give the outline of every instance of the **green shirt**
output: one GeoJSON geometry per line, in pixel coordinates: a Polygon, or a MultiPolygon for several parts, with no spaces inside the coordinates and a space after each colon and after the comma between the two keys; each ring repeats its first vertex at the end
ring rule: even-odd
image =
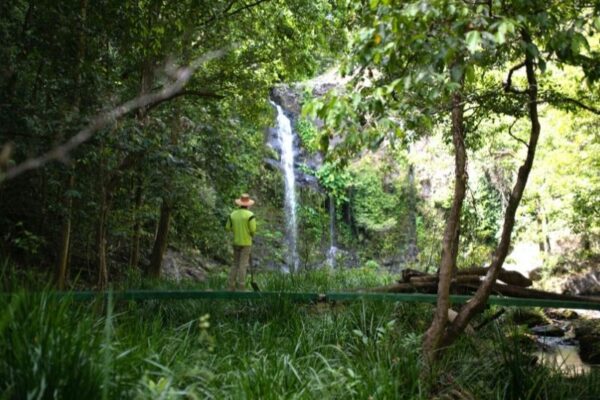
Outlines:
{"type": "Polygon", "coordinates": [[[249,210],[241,208],[232,212],[229,217],[226,226],[227,231],[233,231],[234,239],[234,245],[239,246],[252,246],[252,238],[256,231],[256,220],[254,214],[249,210]]]}

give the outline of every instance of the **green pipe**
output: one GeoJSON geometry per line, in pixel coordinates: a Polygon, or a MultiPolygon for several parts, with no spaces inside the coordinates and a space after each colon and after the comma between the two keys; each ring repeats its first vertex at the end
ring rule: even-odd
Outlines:
{"type": "MultiPolygon", "coordinates": [[[[395,302],[428,303],[433,304],[437,302],[437,295],[416,293],[411,294],[403,293],[342,292],[321,293],[307,292],[244,292],[222,291],[174,290],[130,290],[126,291],[108,291],[50,292],[49,296],[59,298],[69,298],[76,301],[88,301],[101,298],[107,299],[110,295],[114,300],[129,300],[133,301],[154,300],[190,300],[194,299],[215,300],[261,300],[286,299],[303,302],[365,300],[366,301],[388,301],[395,302]]],[[[490,296],[487,304],[517,307],[541,307],[579,309],[600,310],[600,303],[585,301],[519,298],[496,296],[490,296]]],[[[466,295],[450,295],[451,301],[456,304],[464,304],[473,297],[466,295]]],[[[8,292],[3,295],[10,295],[8,292]]]]}

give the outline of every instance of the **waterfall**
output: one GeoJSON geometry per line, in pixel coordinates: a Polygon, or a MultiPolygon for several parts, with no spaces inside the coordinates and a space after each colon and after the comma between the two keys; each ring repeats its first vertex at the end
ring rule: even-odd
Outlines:
{"type": "Polygon", "coordinates": [[[294,146],[294,137],[290,120],[285,114],[280,106],[271,101],[277,110],[277,134],[281,150],[281,167],[283,171],[285,184],[285,203],[286,225],[286,236],[288,243],[288,267],[293,271],[298,270],[297,237],[296,206],[295,179],[294,164],[295,149],[294,146]]]}
{"type": "Polygon", "coordinates": [[[330,237],[330,245],[329,249],[327,253],[327,259],[326,263],[333,268],[337,267],[336,266],[336,255],[337,251],[336,240],[335,224],[336,220],[335,201],[334,197],[329,195],[329,209],[330,225],[329,229],[330,237]]]}
{"type": "Polygon", "coordinates": [[[417,202],[415,186],[415,173],[413,164],[409,164],[409,168],[407,178],[408,191],[407,196],[408,209],[407,239],[405,254],[405,261],[409,262],[413,262],[417,259],[419,251],[417,244],[417,202]]]}

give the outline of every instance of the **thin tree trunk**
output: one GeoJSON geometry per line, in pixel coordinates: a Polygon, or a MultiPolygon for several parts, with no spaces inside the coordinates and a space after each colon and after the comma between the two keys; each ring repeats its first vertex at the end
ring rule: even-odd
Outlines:
{"type": "MultiPolygon", "coordinates": [[[[133,269],[137,268],[139,263],[141,227],[141,222],[138,215],[137,215],[142,205],[143,199],[143,187],[141,178],[137,178],[135,193],[134,214],[134,221],[130,252],[130,267],[133,269]]],[[[140,95],[145,95],[151,91],[154,79],[154,72],[151,60],[149,59],[145,59],[142,65],[140,85],[140,95]]],[[[147,116],[147,108],[139,108],[137,115],[138,122],[141,126],[142,131],[145,131],[145,128],[147,116]]]]}
{"type": "Polygon", "coordinates": [[[96,247],[97,259],[98,285],[101,290],[106,287],[108,283],[108,272],[106,254],[106,229],[108,210],[108,187],[106,174],[107,164],[104,153],[104,142],[102,139],[100,146],[99,154],[101,155],[98,171],[99,202],[98,219],[96,230],[96,247]]]}
{"type": "Polygon", "coordinates": [[[151,259],[146,272],[148,276],[155,278],[160,277],[163,257],[167,247],[172,207],[166,198],[163,199],[156,238],[151,255],[151,259]]]}
{"type": "MultiPolygon", "coordinates": [[[[541,129],[537,108],[538,98],[538,89],[534,66],[535,61],[532,55],[526,52],[525,59],[525,65],[528,84],[528,111],[531,124],[531,130],[526,159],[519,169],[517,178],[511,194],[505,214],[503,227],[500,241],[493,255],[491,264],[487,274],[472,300],[463,307],[454,321],[447,331],[443,343],[447,345],[452,343],[465,328],[475,314],[483,309],[492,290],[508,253],[513,229],[514,228],[516,212],[522,198],[533,163],[536,149],[541,129]]],[[[523,28],[521,33],[523,41],[527,44],[532,44],[529,32],[523,28]]]]}
{"type": "MultiPolygon", "coordinates": [[[[71,232],[73,200],[71,194],[65,194],[64,202],[66,210],[65,218],[61,232],[61,241],[58,262],[56,270],[56,281],[59,289],[64,289],[69,260],[69,252],[71,232]]],[[[80,0],[79,30],[77,57],[77,63],[75,75],[75,90],[73,104],[74,111],[79,112],[82,94],[81,92],[82,68],[85,55],[86,45],[85,24],[86,26],[88,0],[80,0]]],[[[74,171],[71,171],[67,187],[69,191],[73,190],[75,182],[75,176],[74,171]]]]}
{"type": "Polygon", "coordinates": [[[102,289],[106,287],[108,283],[108,273],[106,253],[106,226],[107,206],[104,198],[101,208],[97,229],[97,243],[98,262],[97,266],[98,272],[98,286],[102,289]]]}
{"type": "Polygon", "coordinates": [[[543,233],[545,245],[545,251],[548,256],[552,253],[552,248],[549,234],[548,223],[548,217],[545,211],[542,207],[541,211],[542,215],[542,221],[543,233]]]}
{"type": "Polygon", "coordinates": [[[133,212],[134,218],[133,230],[131,243],[130,260],[130,267],[133,269],[137,269],[139,262],[140,245],[141,227],[141,220],[138,214],[141,208],[143,200],[143,194],[142,179],[138,177],[136,180],[135,189],[135,193],[134,208],[133,212]]]}
{"type": "MultiPolygon", "coordinates": [[[[61,232],[61,240],[58,260],[55,273],[55,281],[59,290],[63,290],[65,287],[69,256],[70,241],[71,231],[72,211],[73,198],[69,193],[65,193],[63,203],[64,201],[65,215],[61,232]]],[[[67,188],[67,192],[73,190],[75,182],[75,176],[72,172],[70,176],[67,188]]]]}
{"type": "MultiPolygon", "coordinates": [[[[106,287],[108,283],[108,272],[106,256],[106,229],[108,209],[107,189],[105,179],[105,163],[102,159],[100,163],[100,177],[99,181],[100,191],[100,206],[97,225],[96,238],[97,260],[98,281],[98,285],[101,289],[106,287]]],[[[101,147],[101,153],[104,151],[102,151],[103,145],[101,147]]]]}
{"type": "MultiPolygon", "coordinates": [[[[462,93],[457,91],[453,94],[452,103],[452,131],[455,154],[455,172],[454,193],[452,207],[446,223],[442,247],[441,265],[439,270],[438,297],[434,318],[423,339],[423,350],[427,363],[431,364],[437,357],[448,321],[448,311],[450,307],[450,288],[453,276],[455,272],[459,237],[461,211],[466,192],[467,176],[466,170],[467,158],[464,140],[464,109],[462,93]]],[[[461,78],[461,87],[463,82],[461,78]]]]}

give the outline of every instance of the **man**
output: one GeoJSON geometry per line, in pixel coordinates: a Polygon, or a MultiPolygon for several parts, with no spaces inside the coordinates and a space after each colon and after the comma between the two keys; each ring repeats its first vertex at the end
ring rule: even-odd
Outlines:
{"type": "Polygon", "coordinates": [[[240,208],[232,212],[229,217],[226,225],[226,229],[233,232],[234,261],[229,275],[228,286],[230,290],[241,290],[245,289],[245,280],[247,268],[249,264],[252,243],[252,239],[256,231],[256,220],[254,214],[248,209],[255,203],[248,194],[244,193],[240,198],[234,201],[240,208]]]}

